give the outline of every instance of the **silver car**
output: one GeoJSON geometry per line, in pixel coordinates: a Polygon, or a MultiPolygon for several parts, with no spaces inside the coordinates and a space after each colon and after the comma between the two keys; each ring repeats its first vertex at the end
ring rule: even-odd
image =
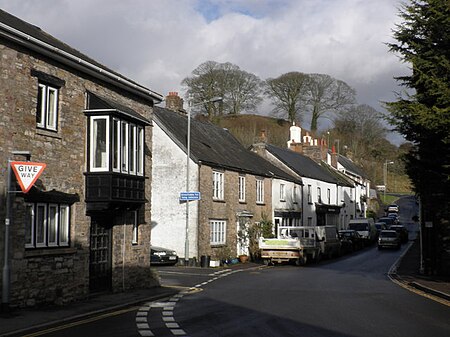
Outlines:
{"type": "Polygon", "coordinates": [[[399,249],[401,245],[400,237],[398,233],[394,230],[381,230],[378,240],[378,249],[380,250],[383,248],[394,248],[399,249]]]}

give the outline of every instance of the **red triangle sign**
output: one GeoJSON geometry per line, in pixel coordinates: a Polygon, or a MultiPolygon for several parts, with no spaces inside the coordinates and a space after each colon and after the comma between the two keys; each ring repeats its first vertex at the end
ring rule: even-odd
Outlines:
{"type": "Polygon", "coordinates": [[[11,162],[11,165],[16,177],[23,192],[26,193],[30,190],[45,168],[46,164],[45,163],[27,162],[11,162]]]}

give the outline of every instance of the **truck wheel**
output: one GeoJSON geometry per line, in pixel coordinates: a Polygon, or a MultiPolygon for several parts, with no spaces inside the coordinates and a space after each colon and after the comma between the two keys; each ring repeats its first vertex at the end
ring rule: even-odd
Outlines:
{"type": "Polygon", "coordinates": [[[271,265],[271,260],[269,259],[263,259],[263,264],[267,266],[271,265]]]}

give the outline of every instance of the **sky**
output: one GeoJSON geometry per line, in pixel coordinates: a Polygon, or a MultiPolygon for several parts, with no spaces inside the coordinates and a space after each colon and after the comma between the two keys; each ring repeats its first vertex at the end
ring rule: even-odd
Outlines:
{"type": "MultiPolygon", "coordinates": [[[[401,0],[158,0],[0,0],[0,8],[36,26],[111,69],[164,96],[173,90],[183,97],[186,89],[180,83],[205,61],[229,62],[262,79],[274,78],[291,71],[327,74],[348,84],[356,90],[358,104],[367,104],[381,112],[386,112],[380,102],[396,100],[395,93],[403,90],[394,78],[409,73],[408,65],[401,62],[398,55],[390,53],[386,43],[394,42],[392,31],[400,21],[399,14],[401,0]]],[[[272,107],[266,100],[256,112],[263,115],[270,115],[272,107]]],[[[392,132],[387,138],[398,146],[404,139],[392,132]]],[[[323,120],[319,125],[319,129],[327,124],[323,120]]]]}

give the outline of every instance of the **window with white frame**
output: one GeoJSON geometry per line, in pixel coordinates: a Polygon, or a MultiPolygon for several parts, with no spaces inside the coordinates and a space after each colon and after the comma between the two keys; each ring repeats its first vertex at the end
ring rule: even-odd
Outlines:
{"type": "Polygon", "coordinates": [[[317,187],[317,199],[319,203],[322,203],[321,194],[321,188],[319,187],[317,187]]]}
{"type": "Polygon", "coordinates": [[[106,116],[91,116],[90,143],[90,171],[109,171],[109,118],[106,116]]]}
{"type": "Polygon", "coordinates": [[[294,185],[293,190],[292,197],[293,203],[297,203],[297,197],[298,189],[296,185],[294,185]]]}
{"type": "Polygon", "coordinates": [[[36,115],[36,119],[37,127],[53,131],[57,131],[58,111],[58,88],[48,85],[44,83],[38,83],[38,102],[36,115]]]}
{"type": "Polygon", "coordinates": [[[313,186],[309,185],[307,187],[307,197],[308,203],[312,203],[312,187],[313,186]]]}
{"type": "Polygon", "coordinates": [[[224,198],[224,174],[223,172],[213,171],[213,198],[217,200],[223,200],[224,198]]]}
{"type": "Polygon", "coordinates": [[[256,181],[256,203],[264,203],[264,180],[260,178],[257,178],[256,181]]]}
{"type": "Polygon", "coordinates": [[[30,203],[25,205],[25,227],[25,247],[28,248],[65,247],[69,245],[70,222],[70,206],[65,204],[45,203],[30,203]]]}
{"type": "Polygon", "coordinates": [[[120,138],[121,140],[120,133],[120,128],[121,124],[119,119],[113,118],[112,139],[112,153],[113,151],[112,159],[112,163],[113,171],[120,172],[120,157],[121,149],[120,138]]]}
{"type": "Polygon", "coordinates": [[[330,205],[331,203],[331,191],[328,187],[327,192],[327,204],[330,205]]]}
{"type": "Polygon", "coordinates": [[[129,164],[129,149],[128,145],[129,137],[128,139],[129,124],[123,121],[121,123],[121,170],[124,174],[128,172],[129,164]]]}
{"type": "Polygon", "coordinates": [[[90,172],[109,171],[110,165],[114,172],[126,173],[132,175],[144,176],[144,127],[129,123],[129,122],[107,116],[90,116],[90,172]],[[112,126],[110,131],[110,121],[112,126]],[[112,155],[110,156],[110,150],[112,155]]]}
{"type": "Polygon", "coordinates": [[[136,129],[136,125],[130,125],[129,131],[130,135],[129,140],[130,155],[129,170],[130,174],[134,174],[136,173],[137,153],[137,141],[136,137],[137,137],[136,129]]]}
{"type": "Polygon", "coordinates": [[[284,184],[280,184],[280,201],[285,201],[285,186],[284,184]]]}
{"type": "Polygon", "coordinates": [[[138,126],[137,129],[137,165],[137,175],[143,176],[144,172],[144,128],[138,126]]]}
{"type": "Polygon", "coordinates": [[[240,175],[239,178],[239,201],[241,202],[245,202],[245,176],[240,175]]]}
{"type": "Polygon", "coordinates": [[[213,245],[218,245],[225,244],[226,242],[226,221],[222,220],[210,220],[210,244],[213,245]]]}

